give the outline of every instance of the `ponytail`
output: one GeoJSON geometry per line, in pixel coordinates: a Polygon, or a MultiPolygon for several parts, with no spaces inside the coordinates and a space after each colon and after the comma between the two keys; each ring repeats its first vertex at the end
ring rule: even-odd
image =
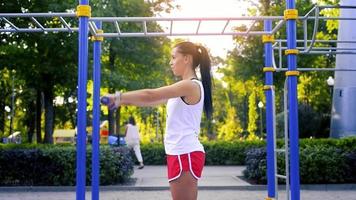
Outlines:
{"type": "Polygon", "coordinates": [[[212,101],[212,90],[211,65],[211,61],[208,53],[206,49],[202,46],[198,46],[198,52],[200,52],[200,62],[199,64],[202,82],[204,90],[204,111],[208,119],[211,119],[213,110],[212,101]]]}
{"type": "Polygon", "coordinates": [[[178,51],[183,54],[190,55],[192,55],[193,59],[193,65],[194,69],[199,66],[200,68],[201,78],[203,86],[204,92],[204,111],[206,115],[206,117],[210,120],[212,117],[213,110],[212,101],[212,88],[211,67],[211,61],[208,52],[205,47],[189,42],[182,42],[174,46],[179,49],[178,51]]]}

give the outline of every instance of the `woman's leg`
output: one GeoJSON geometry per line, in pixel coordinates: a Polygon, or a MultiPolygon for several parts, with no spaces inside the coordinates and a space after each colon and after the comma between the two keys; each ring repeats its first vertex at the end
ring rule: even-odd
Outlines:
{"type": "Polygon", "coordinates": [[[183,171],[180,177],[177,179],[170,182],[170,189],[172,196],[173,200],[197,200],[197,181],[189,171],[183,171]]]}

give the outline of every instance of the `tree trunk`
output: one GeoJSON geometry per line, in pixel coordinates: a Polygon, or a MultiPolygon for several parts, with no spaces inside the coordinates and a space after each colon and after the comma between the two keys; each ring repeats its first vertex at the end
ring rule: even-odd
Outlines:
{"type": "Polygon", "coordinates": [[[119,107],[116,112],[116,117],[115,115],[116,121],[115,119],[116,125],[116,135],[119,136],[120,136],[120,130],[121,114],[120,116],[121,107],[119,107]]]}
{"type": "MultiPolygon", "coordinates": [[[[115,111],[108,110],[108,124],[109,122],[108,130],[110,135],[113,134],[115,134],[116,129],[115,126],[116,125],[115,118],[115,111]]],[[[109,62],[110,70],[113,71],[114,71],[115,57],[114,50],[112,49],[114,44],[113,45],[113,41],[111,41],[109,49],[109,62]]],[[[109,84],[109,93],[114,93],[115,91],[115,90],[111,84],[109,84]]],[[[111,80],[111,77],[110,78],[111,80]]]]}
{"type": "Polygon", "coordinates": [[[110,135],[115,134],[115,111],[111,110],[108,109],[108,124],[109,122],[108,130],[110,135]]]}
{"type": "Polygon", "coordinates": [[[5,121],[6,116],[5,107],[5,101],[4,99],[0,99],[0,138],[4,135],[5,127],[5,123],[6,119],[5,121]]]}
{"type": "Polygon", "coordinates": [[[52,137],[53,133],[54,121],[54,116],[53,97],[53,93],[52,89],[46,89],[48,90],[44,91],[44,95],[45,113],[45,132],[44,143],[48,143],[52,144],[53,143],[53,139],[52,137]]]}
{"type": "Polygon", "coordinates": [[[42,143],[41,125],[41,124],[42,104],[41,105],[42,94],[40,90],[37,90],[36,99],[36,117],[35,122],[36,136],[37,144],[42,143]]]}
{"type": "Polygon", "coordinates": [[[27,115],[28,115],[27,118],[28,133],[27,134],[28,138],[28,142],[31,143],[32,143],[33,136],[35,129],[36,115],[35,111],[36,107],[35,102],[31,101],[29,105],[27,115]]]}
{"type": "Polygon", "coordinates": [[[247,131],[248,123],[248,95],[246,95],[244,96],[243,109],[243,130],[246,131],[247,131]]]}

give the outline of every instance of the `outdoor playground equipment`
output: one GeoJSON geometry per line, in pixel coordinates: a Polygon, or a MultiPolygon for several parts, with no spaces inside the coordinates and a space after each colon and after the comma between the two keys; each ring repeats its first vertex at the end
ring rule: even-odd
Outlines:
{"type": "MultiPolygon", "coordinates": [[[[295,4],[295,0],[286,0],[286,9],[283,16],[264,16],[220,18],[173,18],[151,17],[91,17],[91,10],[88,0],[81,0],[76,13],[0,13],[0,33],[4,34],[36,32],[44,33],[49,32],[79,32],[78,79],[78,120],[76,194],[76,200],[85,200],[86,160],[86,104],[88,53],[88,34],[91,33],[94,47],[93,52],[94,61],[93,72],[94,87],[93,96],[93,128],[92,181],[92,200],[99,200],[99,129],[100,123],[99,119],[100,111],[100,67],[101,43],[105,37],[115,37],[119,38],[134,37],[181,36],[225,35],[244,36],[261,36],[264,44],[265,64],[263,70],[265,74],[265,81],[267,136],[267,165],[268,195],[267,200],[278,199],[277,178],[285,178],[287,185],[287,199],[300,200],[299,159],[297,93],[297,77],[301,71],[334,71],[338,69],[326,68],[296,68],[296,58],[298,53],[307,54],[356,54],[356,48],[350,48],[346,50],[342,48],[328,46],[320,48],[315,47],[315,43],[326,43],[330,44],[343,43],[356,43],[356,41],[340,41],[336,40],[320,41],[315,39],[318,28],[318,21],[323,20],[356,20],[356,18],[344,17],[331,17],[319,16],[320,10],[325,9],[356,9],[356,6],[345,5],[335,6],[315,6],[304,16],[299,16],[295,4]],[[285,127],[285,149],[276,149],[275,116],[273,74],[277,71],[286,71],[286,88],[285,99],[289,99],[285,103],[285,112],[288,116],[285,127]],[[276,160],[277,152],[285,153],[286,162],[286,175],[277,174],[276,160]],[[196,22],[196,26],[193,31],[174,32],[174,23],[180,23],[196,22]],[[217,26],[217,32],[206,32],[200,31],[200,27],[206,23],[219,21],[223,23],[220,30],[217,26]],[[162,32],[150,31],[147,24],[155,22],[168,22],[168,28],[162,32]],[[249,22],[250,26],[246,31],[226,30],[234,22],[249,22]],[[137,23],[142,24],[142,31],[121,30],[120,23],[137,23]],[[60,26],[55,28],[51,27],[46,27],[39,21],[44,18],[60,20],[60,26]],[[11,19],[23,18],[29,20],[33,25],[24,28],[18,27],[11,19]],[[286,24],[287,38],[274,39],[274,35],[286,24]],[[297,19],[302,24],[303,38],[296,40],[297,19]],[[307,31],[308,22],[314,23],[314,29],[311,39],[307,31]],[[282,53],[283,49],[286,55],[288,68],[282,67],[282,53]],[[280,65],[276,65],[274,57],[274,49],[278,51],[280,65]],[[256,22],[264,23],[264,30],[256,30],[256,22]],[[107,32],[103,29],[109,26],[115,27],[116,32],[107,32]],[[79,26],[76,27],[75,23],[70,23],[66,20],[74,20],[79,17],[79,26]]],[[[354,71],[354,69],[339,69],[344,71],[354,71]]]]}

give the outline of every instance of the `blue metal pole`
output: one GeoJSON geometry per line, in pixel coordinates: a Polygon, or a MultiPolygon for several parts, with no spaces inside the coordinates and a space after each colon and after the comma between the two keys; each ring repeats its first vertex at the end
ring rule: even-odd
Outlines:
{"type": "MultiPolygon", "coordinates": [[[[76,166],[77,170],[76,177],[76,200],[85,200],[86,168],[86,111],[87,103],[86,105],[87,79],[88,51],[88,17],[80,16],[79,19],[79,37],[78,66],[78,92],[77,127],[77,147],[76,166]]],[[[88,0],[80,0],[79,5],[88,5],[88,0]]]]}
{"type": "MultiPolygon", "coordinates": [[[[93,92],[93,117],[92,148],[92,200],[99,200],[99,192],[100,178],[99,174],[100,166],[100,147],[99,145],[100,135],[100,82],[101,64],[100,66],[101,48],[101,41],[95,39],[94,43],[93,54],[94,59],[93,74],[93,85],[94,83],[93,92]]],[[[101,30],[101,22],[96,22],[96,26],[101,30]]]]}
{"type": "MultiPolygon", "coordinates": [[[[274,149],[274,138],[273,113],[274,113],[273,109],[272,88],[267,89],[265,90],[266,102],[266,114],[267,146],[267,176],[268,198],[274,198],[276,194],[275,193],[276,188],[275,187],[275,180],[274,149]]],[[[264,45],[265,63],[265,67],[272,67],[272,59],[273,53],[272,46],[272,42],[265,42],[264,45]]],[[[273,85],[273,72],[269,71],[265,71],[265,83],[266,87],[273,85]]],[[[264,31],[272,31],[272,20],[264,20],[264,31]]]]}
{"type": "MultiPolygon", "coordinates": [[[[289,109],[289,122],[290,144],[290,166],[291,196],[291,200],[300,200],[300,191],[299,168],[299,144],[298,121],[298,113],[297,90],[297,76],[288,76],[288,87],[289,109]]],[[[296,19],[288,19],[287,24],[287,45],[288,49],[296,49],[296,19]]],[[[288,71],[296,71],[296,54],[287,54],[288,67],[288,71]]],[[[296,8],[295,4],[295,0],[286,0],[286,9],[294,9],[296,8]]]]}

